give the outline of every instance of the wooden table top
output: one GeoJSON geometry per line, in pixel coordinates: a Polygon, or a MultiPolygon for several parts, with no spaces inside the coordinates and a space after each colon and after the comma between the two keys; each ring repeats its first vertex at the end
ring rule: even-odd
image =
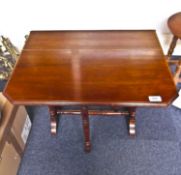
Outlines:
{"type": "Polygon", "coordinates": [[[32,31],[29,36],[11,77],[4,91],[4,95],[14,104],[36,105],[70,105],[83,104],[106,105],[137,106],[166,106],[178,95],[170,72],[157,37],[154,30],[122,30],[120,31],[32,31]],[[159,102],[149,102],[149,96],[159,96],[162,100],[159,102]]]}

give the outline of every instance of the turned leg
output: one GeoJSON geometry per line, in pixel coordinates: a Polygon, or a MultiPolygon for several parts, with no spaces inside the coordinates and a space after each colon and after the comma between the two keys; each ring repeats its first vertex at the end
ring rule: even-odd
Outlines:
{"type": "Polygon", "coordinates": [[[52,135],[56,135],[58,126],[58,117],[57,110],[55,106],[49,106],[50,121],[51,133],[52,135]]]}
{"type": "Polygon", "coordinates": [[[89,121],[88,111],[86,107],[83,107],[82,110],[82,118],[83,126],[84,134],[84,138],[85,150],[86,152],[90,152],[91,150],[90,136],[89,121]]]}
{"type": "Polygon", "coordinates": [[[168,60],[170,60],[171,57],[177,42],[178,38],[179,37],[173,36],[172,41],[169,48],[167,55],[168,56],[168,60]]]}
{"type": "Polygon", "coordinates": [[[174,81],[176,85],[179,81],[179,77],[181,72],[181,60],[179,60],[177,67],[176,65],[176,70],[174,76],[174,81]]]}
{"type": "Polygon", "coordinates": [[[131,107],[133,108],[128,108],[129,116],[126,117],[127,124],[128,128],[128,132],[130,136],[135,136],[136,134],[136,121],[135,117],[136,113],[136,108],[131,107]]]}

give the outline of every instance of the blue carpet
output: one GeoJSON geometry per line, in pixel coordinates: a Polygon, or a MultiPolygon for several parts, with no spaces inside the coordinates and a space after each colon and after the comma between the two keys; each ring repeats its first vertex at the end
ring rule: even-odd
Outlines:
{"type": "Polygon", "coordinates": [[[124,117],[92,117],[90,118],[92,149],[91,153],[84,153],[83,144],[82,122],[80,117],[76,116],[62,116],[59,125],[58,135],[55,137],[51,137],[50,131],[48,111],[46,107],[34,107],[34,118],[33,125],[19,171],[19,175],[123,175],[181,175],[181,169],[181,110],[169,105],[169,108],[138,108],[136,117],[137,121],[137,134],[136,138],[130,138],[127,133],[126,121],[124,117]]]}
{"type": "Polygon", "coordinates": [[[7,81],[5,80],[0,80],[0,92],[2,92],[5,86],[7,81]]]}

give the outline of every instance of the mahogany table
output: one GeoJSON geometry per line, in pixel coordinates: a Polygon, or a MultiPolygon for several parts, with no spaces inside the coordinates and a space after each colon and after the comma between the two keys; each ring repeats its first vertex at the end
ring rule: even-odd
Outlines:
{"type": "Polygon", "coordinates": [[[89,132],[89,115],[127,115],[129,132],[131,135],[135,135],[135,113],[136,107],[166,107],[177,95],[177,91],[157,37],[155,30],[124,30],[120,31],[32,31],[24,47],[11,77],[4,91],[4,95],[14,104],[21,105],[49,105],[52,135],[56,133],[58,121],[58,114],[74,114],[82,116],[85,141],[85,150],[90,152],[91,146],[89,132]],[[105,106],[113,106],[111,111],[104,110],[100,111],[90,110],[90,106],[105,106]],[[69,109],[72,109],[71,106],[79,106],[79,110],[72,110],[63,110],[62,106],[69,106],[69,109]],[[128,110],[118,110],[118,106],[124,107],[128,110]]]}

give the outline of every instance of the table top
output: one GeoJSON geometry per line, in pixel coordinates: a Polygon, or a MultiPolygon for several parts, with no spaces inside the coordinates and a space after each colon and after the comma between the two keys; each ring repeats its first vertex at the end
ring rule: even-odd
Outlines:
{"type": "Polygon", "coordinates": [[[10,79],[3,93],[13,104],[38,105],[77,105],[81,104],[88,105],[110,105],[133,106],[166,106],[178,95],[174,83],[155,31],[153,30],[127,30],[99,31],[31,31],[28,39],[24,47],[10,79]],[[149,99],[150,95],[154,98],[161,98],[161,101],[157,102],[149,99]]]}

